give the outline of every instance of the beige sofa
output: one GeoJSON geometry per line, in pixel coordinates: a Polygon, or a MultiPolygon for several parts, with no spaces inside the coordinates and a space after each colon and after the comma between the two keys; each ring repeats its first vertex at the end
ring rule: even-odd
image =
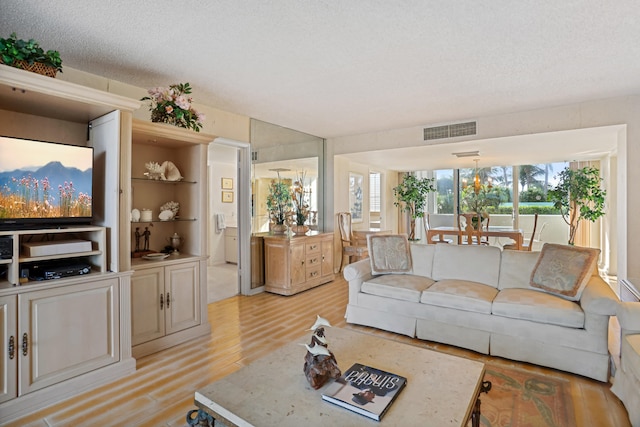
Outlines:
{"type": "Polygon", "coordinates": [[[634,302],[622,302],[618,311],[618,317],[621,327],[621,353],[620,366],[615,375],[614,383],[611,390],[617,395],[624,404],[628,412],[632,426],[636,427],[640,427],[640,303],[634,302]]]}
{"type": "MultiPolygon", "coordinates": [[[[584,275],[586,286],[575,302],[531,286],[530,281],[541,256],[541,252],[502,251],[497,247],[437,244],[433,245],[407,244],[410,265],[376,274],[372,270],[376,255],[376,246],[368,248],[372,258],[346,266],[343,274],[349,285],[349,301],[346,313],[346,322],[370,326],[426,340],[449,344],[488,354],[559,369],[607,382],[609,374],[608,329],[609,316],[615,315],[619,300],[608,285],[598,274],[594,263],[584,275]]],[[[392,259],[391,263],[404,264],[388,254],[377,258],[392,259]]]]}

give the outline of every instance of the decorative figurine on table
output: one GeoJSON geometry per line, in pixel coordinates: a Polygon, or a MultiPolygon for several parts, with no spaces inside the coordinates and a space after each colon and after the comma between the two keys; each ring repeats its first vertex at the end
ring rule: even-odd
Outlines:
{"type": "Polygon", "coordinates": [[[314,331],[310,344],[304,344],[307,350],[305,357],[304,370],[305,375],[311,386],[315,389],[319,389],[330,378],[338,379],[342,374],[337,364],[335,357],[332,352],[328,350],[328,344],[324,333],[325,327],[331,327],[330,323],[324,318],[317,316],[316,322],[309,330],[314,331]]]}

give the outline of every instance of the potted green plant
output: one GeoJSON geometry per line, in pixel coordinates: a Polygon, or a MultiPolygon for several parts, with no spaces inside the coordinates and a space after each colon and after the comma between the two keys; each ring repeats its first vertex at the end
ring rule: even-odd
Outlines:
{"type": "Polygon", "coordinates": [[[6,65],[27,70],[51,77],[55,77],[57,72],[62,72],[62,62],[59,52],[52,50],[44,51],[35,40],[31,39],[27,41],[17,38],[15,31],[8,39],[0,38],[0,61],[6,65]]]}
{"type": "Polygon", "coordinates": [[[272,229],[273,233],[282,234],[287,230],[286,221],[291,212],[291,193],[288,185],[281,180],[278,173],[278,180],[272,180],[266,200],[266,204],[269,215],[271,221],[275,224],[272,229]]]}
{"type": "Polygon", "coordinates": [[[410,218],[410,230],[408,240],[415,240],[415,222],[416,218],[424,218],[425,213],[424,210],[427,204],[427,193],[437,191],[433,184],[435,180],[434,178],[418,178],[414,175],[410,174],[406,174],[402,182],[392,190],[396,199],[394,206],[402,206],[403,211],[409,212],[410,218]]]}
{"type": "Polygon", "coordinates": [[[579,169],[566,168],[557,176],[559,180],[558,184],[548,192],[549,201],[554,202],[554,207],[560,210],[564,220],[569,226],[569,234],[568,245],[574,245],[578,224],[584,219],[593,222],[605,214],[604,207],[606,192],[601,186],[602,179],[597,168],[591,167],[586,167],[579,169]]]}

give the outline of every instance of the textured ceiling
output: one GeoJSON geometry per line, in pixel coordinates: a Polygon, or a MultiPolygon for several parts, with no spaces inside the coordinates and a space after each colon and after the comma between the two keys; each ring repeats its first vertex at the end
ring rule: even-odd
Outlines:
{"type": "Polygon", "coordinates": [[[15,30],[20,38],[35,38],[46,49],[59,50],[67,66],[146,88],[188,81],[194,87],[194,101],[323,137],[340,136],[388,129],[431,124],[629,94],[640,93],[640,2],[636,0],[549,0],[439,1],[417,0],[273,0],[177,1],[85,0],[0,0],[0,36],[6,37],[15,30]]]}

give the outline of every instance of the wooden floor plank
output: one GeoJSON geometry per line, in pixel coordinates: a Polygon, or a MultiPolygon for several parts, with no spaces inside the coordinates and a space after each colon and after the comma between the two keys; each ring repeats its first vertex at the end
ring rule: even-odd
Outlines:
{"type": "MultiPolygon", "coordinates": [[[[343,278],[333,282],[293,296],[288,297],[265,293],[249,297],[239,296],[209,304],[208,311],[212,331],[209,336],[183,344],[137,360],[137,371],[127,377],[49,407],[7,424],[11,427],[75,426],[79,425],[173,427],[184,427],[187,410],[195,408],[193,401],[194,391],[235,371],[287,342],[298,340],[304,344],[309,338],[308,328],[312,326],[318,314],[326,318],[335,326],[345,327],[389,339],[487,363],[528,370],[540,374],[568,379],[575,407],[577,426],[628,427],[629,423],[624,407],[612,393],[608,384],[550,369],[479,354],[471,351],[356,325],[347,325],[344,318],[349,289],[343,278]]],[[[301,349],[301,370],[304,355],[301,349]]]]}

